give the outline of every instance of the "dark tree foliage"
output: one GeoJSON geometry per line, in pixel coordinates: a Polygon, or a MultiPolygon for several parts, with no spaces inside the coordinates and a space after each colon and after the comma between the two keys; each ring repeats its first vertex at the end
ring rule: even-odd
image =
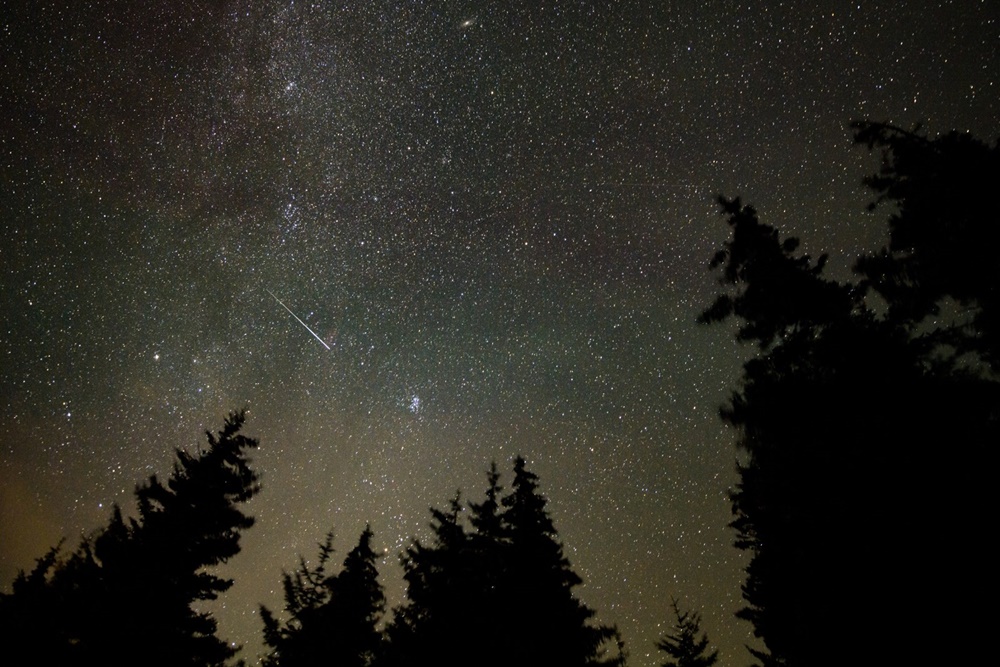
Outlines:
{"type": "Polygon", "coordinates": [[[988,567],[985,532],[994,447],[1000,441],[998,384],[987,363],[998,351],[987,330],[995,291],[980,270],[950,256],[981,242],[972,234],[990,219],[985,208],[974,225],[966,217],[972,192],[939,183],[943,167],[971,153],[986,170],[988,149],[969,138],[950,135],[934,140],[876,125],[858,125],[857,140],[886,148],[886,167],[869,183],[899,206],[891,223],[890,248],[859,260],[860,285],[840,284],[822,278],[822,263],[795,254],[797,240],[784,240],[738,200],[720,200],[734,235],[713,261],[727,290],[701,317],[706,323],[735,316],[740,320],[739,340],[758,343],[759,353],[745,364],[742,382],[721,415],[740,432],[739,481],[731,496],[738,547],[751,553],[743,593],[747,606],[737,615],[750,621],[767,650],[753,652],[766,665],[816,665],[924,662],[936,653],[973,656],[974,645],[954,647],[945,638],[978,625],[968,617],[988,567]],[[932,319],[946,296],[970,307],[973,313],[957,326],[932,319]],[[867,303],[872,289],[889,303],[886,315],[867,303]],[[947,258],[935,257],[934,243],[951,244],[947,258]],[[926,237],[916,242],[908,231],[927,223],[926,237]],[[864,653],[847,637],[871,639],[864,653]],[[923,221],[928,210],[937,211],[933,223],[923,221]]]}
{"type": "Polygon", "coordinates": [[[407,601],[400,607],[388,629],[390,648],[387,657],[388,665],[478,665],[571,666],[624,664],[624,649],[615,628],[593,623],[594,611],[574,597],[573,588],[582,582],[565,556],[534,475],[519,456],[515,462],[511,493],[503,497],[495,464],[489,472],[485,501],[471,504],[470,531],[462,517],[464,509],[457,495],[446,511],[432,509],[433,540],[429,545],[416,540],[401,557],[408,586],[407,601]]]}
{"type": "Polygon", "coordinates": [[[14,656],[12,664],[193,665],[221,665],[237,651],[216,635],[217,624],[212,615],[197,608],[199,602],[214,600],[234,583],[212,574],[211,569],[239,553],[241,532],[253,525],[253,519],[238,508],[259,491],[257,475],[250,469],[246,451],[257,446],[257,441],[240,434],[245,415],[233,412],[218,435],[208,434],[208,448],[194,455],[179,449],[173,472],[165,484],[154,476],[136,489],[138,518],[125,519],[117,506],[108,525],[90,538],[84,539],[76,551],[61,560],[58,547],[41,558],[32,572],[19,574],[9,595],[0,596],[0,623],[6,655],[14,656]]]}
{"type": "Polygon", "coordinates": [[[471,538],[462,525],[461,518],[463,507],[457,493],[446,511],[431,507],[433,540],[429,545],[416,539],[401,556],[407,590],[405,603],[394,610],[393,620],[387,628],[388,646],[387,665],[401,667],[427,664],[431,657],[440,665],[474,664],[482,653],[481,645],[493,645],[495,627],[488,622],[476,622],[476,618],[487,619],[492,610],[487,601],[488,589],[476,581],[493,575],[486,567],[477,570],[479,557],[472,551],[471,538]]]}
{"type": "Polygon", "coordinates": [[[884,203],[892,207],[888,220],[889,246],[859,259],[856,269],[889,304],[891,317],[901,325],[915,327],[930,317],[935,319],[930,344],[947,343],[960,353],[975,353],[987,361],[996,373],[1000,368],[1000,272],[996,271],[996,250],[1000,241],[997,207],[992,195],[1000,189],[1000,141],[991,147],[964,133],[952,132],[933,139],[886,124],[854,123],[855,141],[883,152],[882,170],[865,181],[878,197],[869,207],[872,211],[884,203]],[[942,302],[955,301],[961,312],[949,314],[955,320],[950,323],[941,322],[942,302]]]}
{"type": "Polygon", "coordinates": [[[669,657],[662,667],[711,667],[718,661],[718,650],[709,651],[709,640],[706,634],[702,633],[700,627],[700,614],[687,610],[682,612],[676,600],[672,600],[672,607],[676,620],[672,633],[667,635],[657,643],[657,648],[666,653],[669,657]]]}
{"type": "Polygon", "coordinates": [[[369,667],[379,653],[382,637],[378,627],[386,604],[376,566],[377,557],[371,546],[373,534],[369,526],[365,528],[357,545],[348,554],[339,573],[329,574],[326,568],[332,553],[332,531],[320,547],[318,565],[311,569],[303,559],[295,573],[282,576],[287,620],[279,622],[267,607],[261,607],[265,642],[272,650],[264,659],[264,664],[271,667],[292,667],[326,664],[342,667],[369,667]]]}
{"type": "Polygon", "coordinates": [[[794,238],[779,240],[777,229],[759,222],[755,210],[737,199],[731,200],[720,199],[723,214],[727,215],[733,238],[711,259],[710,268],[722,267],[721,283],[728,285],[741,285],[738,294],[720,294],[712,305],[698,319],[704,323],[721,321],[734,315],[741,320],[737,338],[742,341],[756,341],[762,349],[770,348],[775,341],[798,335],[812,327],[823,326],[848,315],[857,301],[856,290],[824,279],[821,274],[827,260],[825,254],[814,264],[808,254],[797,258],[794,254],[800,243],[794,238]]]}

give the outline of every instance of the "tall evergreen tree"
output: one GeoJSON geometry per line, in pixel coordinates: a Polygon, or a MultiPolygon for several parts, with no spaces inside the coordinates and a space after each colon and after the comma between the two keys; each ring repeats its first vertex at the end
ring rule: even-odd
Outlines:
{"type": "Polygon", "coordinates": [[[625,659],[616,630],[612,627],[592,624],[595,612],[574,596],[573,589],[583,581],[571,568],[546,507],[548,502],[538,489],[538,477],[527,469],[525,459],[517,457],[514,463],[514,476],[511,493],[503,498],[502,527],[507,540],[506,609],[509,620],[516,621],[510,631],[515,643],[513,662],[523,665],[571,665],[616,664],[625,659]],[[606,658],[603,651],[607,642],[616,643],[617,654],[606,658]]]}
{"type": "Polygon", "coordinates": [[[279,621],[267,607],[261,607],[265,642],[272,650],[264,659],[264,664],[273,667],[291,667],[326,664],[342,667],[367,667],[373,663],[380,649],[381,635],[378,627],[385,605],[384,594],[377,578],[376,555],[371,546],[373,532],[366,526],[357,545],[348,554],[338,575],[328,573],[326,567],[333,553],[331,532],[320,546],[318,565],[311,569],[303,559],[296,573],[282,576],[287,620],[279,621]]]}
{"type": "Polygon", "coordinates": [[[174,470],[165,485],[154,476],[136,489],[139,517],[126,520],[116,506],[109,524],[63,560],[55,549],[41,559],[32,573],[18,575],[12,594],[0,597],[0,626],[10,631],[3,643],[23,664],[186,665],[220,665],[235,654],[236,648],[216,636],[217,625],[213,615],[196,607],[201,602],[214,600],[234,583],[213,574],[211,569],[239,553],[241,532],[253,525],[253,519],[238,507],[260,491],[256,474],[250,469],[246,451],[257,446],[257,441],[240,434],[244,413],[232,413],[217,436],[208,432],[208,448],[194,454],[178,449],[174,470]]]}
{"type": "Polygon", "coordinates": [[[709,640],[706,634],[702,633],[700,627],[700,614],[688,610],[681,612],[677,600],[672,600],[672,607],[675,617],[675,624],[673,630],[657,643],[657,647],[670,657],[661,667],[712,667],[718,660],[718,650],[709,651],[709,640]]]}
{"type": "Polygon", "coordinates": [[[464,509],[456,496],[447,511],[432,510],[434,538],[428,545],[416,540],[402,557],[408,587],[407,600],[398,610],[388,630],[390,642],[389,665],[526,665],[578,666],[623,664],[624,651],[615,628],[593,623],[594,611],[574,597],[573,588],[582,582],[565,557],[535,477],[520,456],[516,461],[511,493],[503,497],[495,465],[490,469],[485,501],[472,504],[468,523],[462,520],[464,509]]]}
{"type": "MultiPolygon", "coordinates": [[[[928,589],[949,606],[969,606],[976,579],[985,575],[983,533],[991,442],[998,441],[999,386],[984,364],[963,363],[962,354],[991,358],[983,318],[993,287],[981,283],[985,296],[969,297],[975,313],[956,327],[925,320],[941,303],[942,284],[924,293],[922,273],[938,277],[929,240],[873,255],[858,262],[864,279],[859,285],[835,283],[822,277],[823,262],[796,255],[797,240],[783,239],[738,200],[721,202],[733,236],[713,260],[727,289],[702,316],[702,322],[739,317],[738,339],[756,343],[760,352],[745,364],[742,383],[721,414],[738,429],[743,456],[732,500],[738,547],[750,553],[741,617],[751,621],[767,650],[754,652],[765,665],[818,665],[920,661],[947,647],[931,639],[944,627],[959,631],[952,620],[926,614],[922,600],[928,589]],[[867,654],[860,657],[839,630],[847,618],[856,634],[881,638],[867,654]],[[890,303],[887,314],[867,304],[871,286],[890,303]]],[[[923,152],[922,158],[907,157],[908,171],[925,178],[949,146],[914,136],[904,145],[888,143],[890,166],[897,150],[923,152]]],[[[906,190],[910,175],[878,182],[900,206],[894,228],[905,229],[914,210],[906,190]]],[[[967,229],[939,217],[942,237],[967,229]]],[[[948,198],[949,188],[927,186],[922,190],[948,198]]],[[[967,236],[963,242],[943,241],[957,248],[977,242],[967,236]]],[[[935,211],[947,212],[947,202],[937,202],[935,211]]],[[[965,278],[951,277],[950,284],[967,284],[965,278]]],[[[947,293],[962,303],[960,292],[947,293]]]]}
{"type": "Polygon", "coordinates": [[[432,661],[440,665],[475,664],[484,653],[482,646],[492,645],[485,635],[494,628],[488,622],[479,624],[478,619],[489,614],[489,610],[481,609],[483,588],[478,582],[489,576],[479,565],[479,560],[473,557],[471,538],[462,522],[463,506],[457,493],[446,510],[431,508],[432,539],[426,543],[415,539],[401,555],[407,590],[405,602],[395,609],[392,621],[387,628],[388,646],[386,657],[388,665],[396,667],[417,667],[432,661]]]}

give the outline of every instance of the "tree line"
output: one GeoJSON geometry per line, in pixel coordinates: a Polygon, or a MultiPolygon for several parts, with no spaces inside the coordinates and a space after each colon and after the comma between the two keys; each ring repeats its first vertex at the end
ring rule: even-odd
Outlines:
{"type": "MultiPolygon", "coordinates": [[[[711,260],[723,290],[699,317],[704,324],[736,319],[736,340],[757,347],[720,416],[738,432],[738,482],[730,492],[736,548],[749,553],[739,618],[749,621],[761,643],[749,656],[765,667],[973,662],[985,654],[989,574],[993,567],[988,529],[1000,420],[1000,278],[994,260],[1000,228],[992,193],[1000,186],[1000,149],[957,131],[936,137],[879,123],[855,123],[855,141],[882,154],[882,168],[865,181],[876,197],[869,209],[889,208],[886,246],[856,258],[854,282],[827,278],[825,255],[814,260],[737,198],[719,200],[732,236],[711,260]]],[[[518,456],[508,490],[495,465],[487,472],[484,499],[466,504],[458,494],[443,509],[431,507],[431,538],[413,541],[401,555],[407,597],[388,615],[368,527],[340,566],[334,568],[332,532],[320,546],[317,564],[283,574],[284,609],[260,609],[269,667],[328,664],[385,667],[416,665],[624,666],[627,656],[620,634],[573,594],[581,581],[566,557],[535,475],[518,456]]],[[[216,620],[200,604],[215,599],[233,585],[212,570],[239,552],[240,537],[254,522],[240,507],[261,489],[248,457],[257,442],[241,433],[245,415],[235,412],[196,454],[180,450],[168,481],[153,476],[135,489],[136,516],[127,518],[117,506],[105,526],[67,553],[57,544],[0,595],[0,633],[8,664],[220,665],[233,663],[238,649],[217,636],[216,620]]],[[[700,616],[674,602],[673,629],[658,642],[666,667],[710,667],[719,657],[700,628],[700,616]]]]}
{"type": "MultiPolygon", "coordinates": [[[[406,597],[388,619],[371,528],[367,526],[338,569],[333,562],[333,531],[322,541],[314,567],[301,557],[298,568],[281,576],[285,607],[279,612],[260,606],[266,655],[260,657],[266,667],[297,667],[322,664],[349,667],[437,665],[616,666],[626,664],[625,646],[616,628],[595,621],[595,611],[576,598],[573,589],[582,582],[565,555],[535,475],[520,456],[514,460],[512,485],[506,494],[495,463],[488,472],[484,501],[464,504],[457,493],[445,509],[431,508],[431,540],[414,540],[400,556],[407,588],[406,597]]],[[[10,665],[100,664],[105,665],[233,665],[239,648],[218,637],[215,618],[198,604],[223,594],[234,582],[212,574],[212,568],[239,553],[241,533],[254,523],[239,507],[261,490],[247,453],[259,443],[241,433],[246,415],[232,412],[218,434],[207,433],[208,447],[193,453],[178,449],[173,472],[165,483],[153,476],[135,489],[136,517],[127,519],[116,505],[108,523],[65,555],[61,543],[38,559],[34,568],[15,577],[11,592],[0,594],[0,640],[10,665]]],[[[697,617],[677,611],[686,633],[697,628],[697,617]]],[[[664,637],[664,650],[671,650],[673,638],[664,637]]],[[[694,652],[704,652],[706,640],[694,652]]]]}
{"type": "Polygon", "coordinates": [[[504,496],[495,464],[489,472],[485,501],[464,506],[457,494],[445,509],[432,508],[432,537],[427,543],[415,540],[401,556],[407,589],[405,601],[395,610],[383,633],[377,630],[385,602],[378,581],[370,529],[366,529],[336,575],[328,574],[332,535],[321,545],[318,563],[313,569],[303,562],[296,572],[284,575],[285,611],[281,621],[268,609],[261,609],[269,653],[264,664],[284,667],[321,664],[406,666],[411,665],[621,665],[624,661],[623,646],[615,628],[594,622],[595,612],[574,597],[573,588],[582,582],[565,556],[534,476],[520,457],[515,460],[511,492],[504,496]]]}

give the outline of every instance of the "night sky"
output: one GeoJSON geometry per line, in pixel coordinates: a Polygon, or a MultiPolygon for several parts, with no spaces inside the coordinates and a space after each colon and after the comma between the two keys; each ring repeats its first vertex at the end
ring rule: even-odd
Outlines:
{"type": "Polygon", "coordinates": [[[238,582],[215,608],[223,637],[243,644],[249,661],[261,652],[257,603],[281,608],[280,579],[334,527],[341,559],[369,521],[386,555],[381,575],[392,603],[403,594],[397,555],[413,536],[427,536],[428,506],[443,506],[459,487],[472,501],[481,499],[491,459],[510,477],[512,457],[522,453],[539,479],[571,563],[586,582],[576,593],[624,634],[634,666],[659,664],[653,643],[671,626],[670,598],[698,610],[724,665],[746,664],[750,625],[736,619],[744,559],[733,547],[727,489],[736,482],[734,437],[717,415],[750,351],[734,344],[731,329],[694,323],[718,288],[706,264],[728,233],[714,198],[739,195],[757,207],[763,221],[802,237],[806,253],[830,252],[833,275],[845,278],[854,255],[882,244],[885,214],[869,215],[861,178],[877,168],[880,158],[852,145],[848,122],[865,118],[938,132],[960,128],[992,143],[1000,116],[1000,6],[991,0],[923,2],[743,2],[707,0],[584,2],[63,0],[6,3],[0,23],[0,572],[3,586],[64,535],[68,546],[106,522],[113,502],[131,510],[133,486],[152,473],[168,475],[175,447],[199,447],[230,410],[248,408],[245,432],[262,441],[254,460],[265,489],[248,507],[258,524],[245,535],[243,552],[224,569],[238,582]]]}

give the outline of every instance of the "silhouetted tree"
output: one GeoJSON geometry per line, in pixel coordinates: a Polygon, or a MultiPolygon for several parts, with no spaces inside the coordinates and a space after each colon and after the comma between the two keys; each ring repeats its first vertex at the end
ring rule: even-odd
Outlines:
{"type": "Polygon", "coordinates": [[[407,600],[397,611],[388,631],[390,642],[389,665],[513,665],[622,665],[625,653],[615,628],[592,623],[594,611],[579,601],[571,590],[581,582],[564,555],[542,495],[538,492],[536,475],[528,471],[521,457],[515,461],[512,492],[503,498],[495,465],[490,469],[485,502],[471,505],[470,531],[462,520],[463,508],[457,495],[446,511],[432,509],[433,540],[428,545],[416,540],[402,556],[405,578],[408,585],[407,600]],[[615,645],[609,656],[609,644],[615,645]]]}
{"type": "Polygon", "coordinates": [[[29,572],[20,571],[12,584],[11,594],[0,593],[0,643],[3,647],[5,658],[11,665],[24,666],[39,664],[64,664],[69,660],[70,636],[66,615],[67,609],[62,591],[56,589],[51,580],[53,574],[64,563],[60,559],[61,542],[35,561],[35,567],[29,572]]]}
{"type": "Polygon", "coordinates": [[[676,620],[672,633],[668,634],[657,643],[657,647],[670,657],[661,667],[710,667],[718,661],[718,650],[708,651],[709,641],[707,634],[702,633],[700,627],[700,614],[687,610],[682,612],[676,600],[672,600],[672,607],[676,620]]]}
{"type": "Polygon", "coordinates": [[[331,532],[320,546],[318,565],[311,569],[303,559],[296,573],[282,575],[287,619],[280,623],[266,607],[261,606],[265,643],[273,649],[264,659],[265,666],[290,667],[325,664],[347,667],[367,667],[373,663],[381,645],[381,634],[378,627],[385,604],[382,588],[377,579],[376,554],[371,548],[372,530],[366,526],[356,547],[349,552],[339,573],[335,575],[327,573],[326,566],[333,553],[331,532]]]}
{"type": "Polygon", "coordinates": [[[874,210],[885,202],[891,206],[888,222],[888,246],[857,261],[856,269],[889,304],[891,319],[912,328],[934,318],[930,331],[918,332],[932,344],[948,343],[960,354],[976,353],[990,363],[994,371],[1000,370],[1000,272],[996,272],[996,249],[1000,243],[1000,229],[993,195],[1000,186],[1000,141],[990,147],[966,133],[952,132],[933,138],[882,123],[854,122],[855,141],[882,151],[883,161],[879,172],[864,181],[878,196],[868,209],[874,210]],[[956,312],[941,312],[948,298],[957,303],[956,312]]]}
{"type": "Polygon", "coordinates": [[[514,464],[514,476],[511,493],[503,498],[502,528],[507,541],[507,609],[512,619],[516,619],[514,663],[526,665],[558,665],[618,664],[625,659],[616,628],[590,623],[596,613],[573,595],[572,589],[583,582],[571,568],[546,508],[547,500],[538,492],[538,477],[527,469],[523,457],[517,457],[514,464]],[[617,653],[605,660],[602,648],[609,642],[616,645],[617,653]]]}
{"type": "Polygon", "coordinates": [[[711,269],[722,267],[720,282],[723,286],[738,285],[739,289],[735,294],[725,293],[718,295],[714,302],[698,319],[704,323],[718,322],[736,315],[741,321],[737,336],[740,341],[757,343],[761,349],[767,350],[777,343],[811,335],[813,328],[825,326],[849,316],[858,302],[858,294],[853,288],[824,279],[821,275],[827,260],[825,254],[814,264],[808,255],[795,256],[800,241],[795,238],[779,239],[777,230],[759,221],[755,210],[749,206],[743,206],[739,198],[731,200],[720,198],[719,202],[732,230],[732,238],[715,255],[710,264],[711,269]]]}
{"type": "Polygon", "coordinates": [[[486,645],[483,634],[494,628],[484,623],[477,634],[474,630],[477,617],[489,616],[489,610],[482,609],[482,589],[477,582],[488,576],[472,557],[470,536],[466,531],[460,518],[463,511],[460,495],[456,494],[445,511],[432,507],[432,539],[428,544],[415,539],[400,556],[407,586],[406,601],[395,609],[392,621],[387,628],[388,645],[387,664],[401,667],[426,664],[432,658],[440,665],[475,664],[482,645],[486,645]]]}
{"type": "Polygon", "coordinates": [[[165,485],[154,476],[135,490],[139,517],[126,520],[117,506],[108,525],[62,560],[56,548],[40,559],[31,574],[19,574],[11,594],[0,597],[0,626],[10,633],[3,639],[6,655],[17,656],[14,664],[193,665],[222,665],[237,649],[216,636],[217,623],[210,613],[196,608],[199,603],[215,599],[233,583],[213,574],[210,569],[237,554],[241,532],[253,525],[253,519],[238,508],[259,491],[256,474],[250,469],[246,451],[257,446],[257,441],[240,434],[244,413],[232,413],[217,436],[208,433],[208,448],[194,455],[179,449],[173,472],[165,485]]]}
{"type": "MultiPolygon", "coordinates": [[[[766,665],[825,665],[926,660],[940,645],[929,639],[958,624],[926,612],[924,597],[929,589],[946,608],[970,606],[974,580],[986,573],[984,534],[989,443],[998,442],[998,385],[989,374],[957,363],[958,357],[941,344],[964,345],[955,335],[934,335],[932,323],[922,321],[941,299],[922,294],[907,251],[887,252],[858,264],[866,278],[858,285],[836,283],[821,277],[823,262],[796,255],[797,240],[783,239],[738,200],[719,200],[734,234],[712,261],[727,289],[700,318],[707,322],[739,317],[738,339],[756,343],[760,352],[745,364],[742,382],[721,415],[740,432],[739,482],[731,495],[738,548],[751,552],[743,594],[748,606],[738,614],[751,622],[767,650],[753,652],[766,665]],[[847,618],[854,634],[880,638],[863,658],[841,636],[847,618]],[[867,289],[875,285],[891,306],[884,317],[866,302],[867,289]]],[[[960,328],[970,350],[990,357],[974,316],[960,328]]],[[[891,189],[903,212],[911,207],[902,190],[891,189]]],[[[923,255],[921,271],[936,275],[930,254],[923,255]]],[[[923,143],[915,135],[907,151],[923,143]]]]}

